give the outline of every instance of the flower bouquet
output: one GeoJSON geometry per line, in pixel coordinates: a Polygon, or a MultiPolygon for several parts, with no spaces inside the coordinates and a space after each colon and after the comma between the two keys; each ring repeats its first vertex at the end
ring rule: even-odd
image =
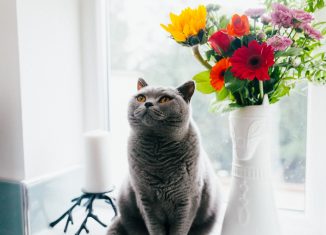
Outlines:
{"type": "MultiPolygon", "coordinates": [[[[235,14],[230,18],[218,14],[219,7],[215,5],[200,6],[196,9],[186,8],[180,15],[170,14],[171,23],[162,26],[176,42],[184,46],[191,47],[194,55],[206,69],[193,77],[196,83],[196,89],[205,94],[215,94],[212,103],[212,110],[218,112],[224,112],[236,109],[229,114],[230,130],[233,146],[232,180],[228,202],[222,227],[222,235],[229,235],[239,234],[246,235],[277,235],[281,234],[273,192],[271,169],[271,133],[270,103],[275,103],[290,92],[298,82],[306,79],[313,82],[326,83],[326,68],[325,53],[317,50],[322,44],[323,36],[326,32],[323,22],[316,23],[311,13],[266,0],[266,9],[249,9],[243,15],[235,14]]],[[[323,0],[318,0],[317,4],[313,1],[308,1],[307,9],[311,11],[322,7],[323,0]]]]}
{"type": "Polygon", "coordinates": [[[323,22],[316,23],[312,14],[303,10],[290,8],[279,3],[272,3],[270,7],[270,12],[263,8],[257,9],[248,9],[243,15],[235,14],[229,19],[223,15],[218,14],[219,7],[215,5],[200,6],[196,9],[187,8],[182,11],[180,15],[170,14],[171,23],[167,25],[160,25],[167,31],[176,42],[184,46],[191,47],[194,55],[206,69],[193,77],[198,91],[205,94],[215,94],[212,104],[212,111],[223,112],[239,107],[262,104],[264,94],[268,95],[269,103],[275,103],[290,92],[298,81],[306,79],[311,81],[324,83],[326,79],[326,68],[325,53],[316,50],[322,45],[321,41],[326,32],[323,22]]]}

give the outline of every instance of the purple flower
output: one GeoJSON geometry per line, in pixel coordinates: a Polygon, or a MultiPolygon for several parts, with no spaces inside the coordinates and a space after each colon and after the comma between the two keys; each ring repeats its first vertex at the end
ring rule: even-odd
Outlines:
{"type": "Polygon", "coordinates": [[[304,24],[300,26],[304,32],[304,33],[306,36],[316,40],[321,40],[323,37],[320,31],[317,30],[312,27],[308,24],[304,24]]]}
{"type": "Polygon", "coordinates": [[[283,51],[287,49],[288,47],[292,45],[292,40],[290,38],[278,35],[275,35],[267,40],[267,45],[273,46],[271,47],[276,51],[283,51]]]}
{"type": "Polygon", "coordinates": [[[268,25],[272,20],[271,16],[269,15],[265,15],[267,14],[261,16],[261,21],[264,25],[268,25]]]}
{"type": "Polygon", "coordinates": [[[292,10],[287,7],[284,5],[278,3],[274,3],[273,6],[273,11],[271,14],[272,22],[274,25],[281,26],[285,28],[288,28],[292,26],[292,10]]]}
{"type": "Polygon", "coordinates": [[[257,19],[262,16],[265,12],[266,10],[263,8],[253,8],[246,10],[244,14],[252,18],[253,19],[257,19]]]}
{"type": "Polygon", "coordinates": [[[309,13],[302,10],[300,10],[294,9],[296,10],[292,10],[293,19],[292,20],[293,25],[297,28],[298,27],[302,24],[307,24],[311,23],[314,19],[314,17],[309,13]]]}

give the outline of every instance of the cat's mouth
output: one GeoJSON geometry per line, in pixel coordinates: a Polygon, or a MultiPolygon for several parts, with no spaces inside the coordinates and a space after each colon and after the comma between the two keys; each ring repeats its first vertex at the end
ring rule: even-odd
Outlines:
{"type": "Polygon", "coordinates": [[[166,118],[166,115],[162,112],[152,107],[148,108],[139,108],[134,111],[134,115],[135,117],[144,121],[148,122],[149,120],[150,119],[158,121],[163,120],[166,118]]]}

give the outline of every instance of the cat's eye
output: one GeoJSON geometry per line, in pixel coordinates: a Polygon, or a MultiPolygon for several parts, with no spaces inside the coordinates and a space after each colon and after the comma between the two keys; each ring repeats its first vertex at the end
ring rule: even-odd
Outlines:
{"type": "Polygon", "coordinates": [[[138,95],[136,98],[136,99],[138,102],[142,102],[142,103],[146,101],[146,97],[143,95],[138,95]]]}
{"type": "Polygon", "coordinates": [[[165,103],[170,101],[171,99],[172,101],[172,98],[167,96],[162,96],[164,97],[160,98],[159,103],[165,103]]]}

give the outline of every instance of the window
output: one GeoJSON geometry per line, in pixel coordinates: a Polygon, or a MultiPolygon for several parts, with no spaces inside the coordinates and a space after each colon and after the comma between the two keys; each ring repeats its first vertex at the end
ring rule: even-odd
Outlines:
{"type": "Polygon", "coordinates": [[[307,83],[297,84],[296,89],[291,92],[291,96],[284,99],[276,106],[277,111],[275,117],[279,117],[278,121],[277,133],[277,140],[275,144],[275,152],[273,153],[274,163],[274,172],[276,177],[277,187],[276,197],[278,205],[280,208],[304,211],[305,207],[305,195],[306,151],[307,115],[307,83]]]}
{"type": "MultiPolygon", "coordinates": [[[[173,40],[169,40],[167,33],[161,29],[159,23],[167,23],[169,11],[178,12],[188,6],[194,7],[200,4],[212,3],[204,0],[199,2],[195,0],[184,1],[110,0],[110,37],[111,67],[113,72],[112,83],[117,84],[124,84],[126,88],[126,93],[120,96],[128,96],[135,91],[135,84],[129,84],[135,82],[140,72],[149,84],[176,86],[189,79],[204,68],[192,57],[190,49],[179,46],[173,40]],[[121,73],[121,71],[138,71],[137,74],[121,73]],[[130,80],[122,80],[116,81],[120,78],[128,76],[130,80]]],[[[273,164],[276,192],[275,191],[278,206],[281,210],[281,219],[286,218],[289,226],[295,224],[304,226],[308,224],[307,219],[318,210],[311,205],[311,198],[315,198],[315,192],[307,191],[318,188],[313,179],[322,177],[319,175],[315,177],[313,170],[309,168],[314,176],[307,178],[306,165],[307,139],[307,127],[308,87],[307,83],[301,82],[292,93],[290,97],[286,97],[273,107],[276,119],[273,123],[274,127],[273,154],[273,164]],[[306,186],[307,180],[315,183],[306,186]]],[[[210,156],[216,170],[222,181],[223,185],[227,190],[230,183],[230,176],[232,161],[232,144],[229,136],[228,123],[228,115],[219,115],[208,112],[210,97],[197,93],[192,100],[193,116],[201,132],[204,147],[210,156]]],[[[235,12],[243,12],[248,6],[253,7],[259,5],[259,0],[230,0],[222,3],[221,13],[231,14],[235,12]]],[[[111,110],[118,110],[118,105],[113,105],[110,112],[125,118],[125,109],[116,113],[111,110]]],[[[292,228],[287,230],[289,235],[304,230],[298,225],[297,230],[292,228]]],[[[308,232],[303,234],[320,234],[312,232],[307,228],[308,232]]],[[[314,161],[312,165],[319,164],[314,161]]]]}
{"type": "MultiPolygon", "coordinates": [[[[113,70],[131,70],[142,71],[148,83],[176,86],[189,79],[195,74],[203,69],[199,63],[192,57],[189,49],[180,47],[173,41],[168,39],[167,35],[158,24],[168,21],[168,13],[172,10],[181,9],[190,5],[196,6],[199,2],[195,1],[174,3],[170,2],[137,1],[127,0],[121,1],[111,0],[111,61],[113,70]]],[[[281,208],[304,210],[305,154],[306,130],[306,84],[302,84],[292,93],[296,93],[290,98],[286,98],[279,104],[275,105],[275,117],[281,117],[274,122],[276,139],[273,144],[274,169],[278,187],[278,201],[281,208]]],[[[227,115],[223,116],[208,112],[210,97],[200,94],[196,94],[193,101],[193,116],[201,131],[204,146],[214,164],[216,171],[222,179],[225,186],[229,185],[232,160],[232,144],[229,136],[227,115]]],[[[233,4],[237,5],[239,11],[243,12],[247,5],[233,0],[233,4]]],[[[230,3],[220,10],[234,11],[230,3]]],[[[250,2],[257,4],[257,0],[250,2]]]]}

